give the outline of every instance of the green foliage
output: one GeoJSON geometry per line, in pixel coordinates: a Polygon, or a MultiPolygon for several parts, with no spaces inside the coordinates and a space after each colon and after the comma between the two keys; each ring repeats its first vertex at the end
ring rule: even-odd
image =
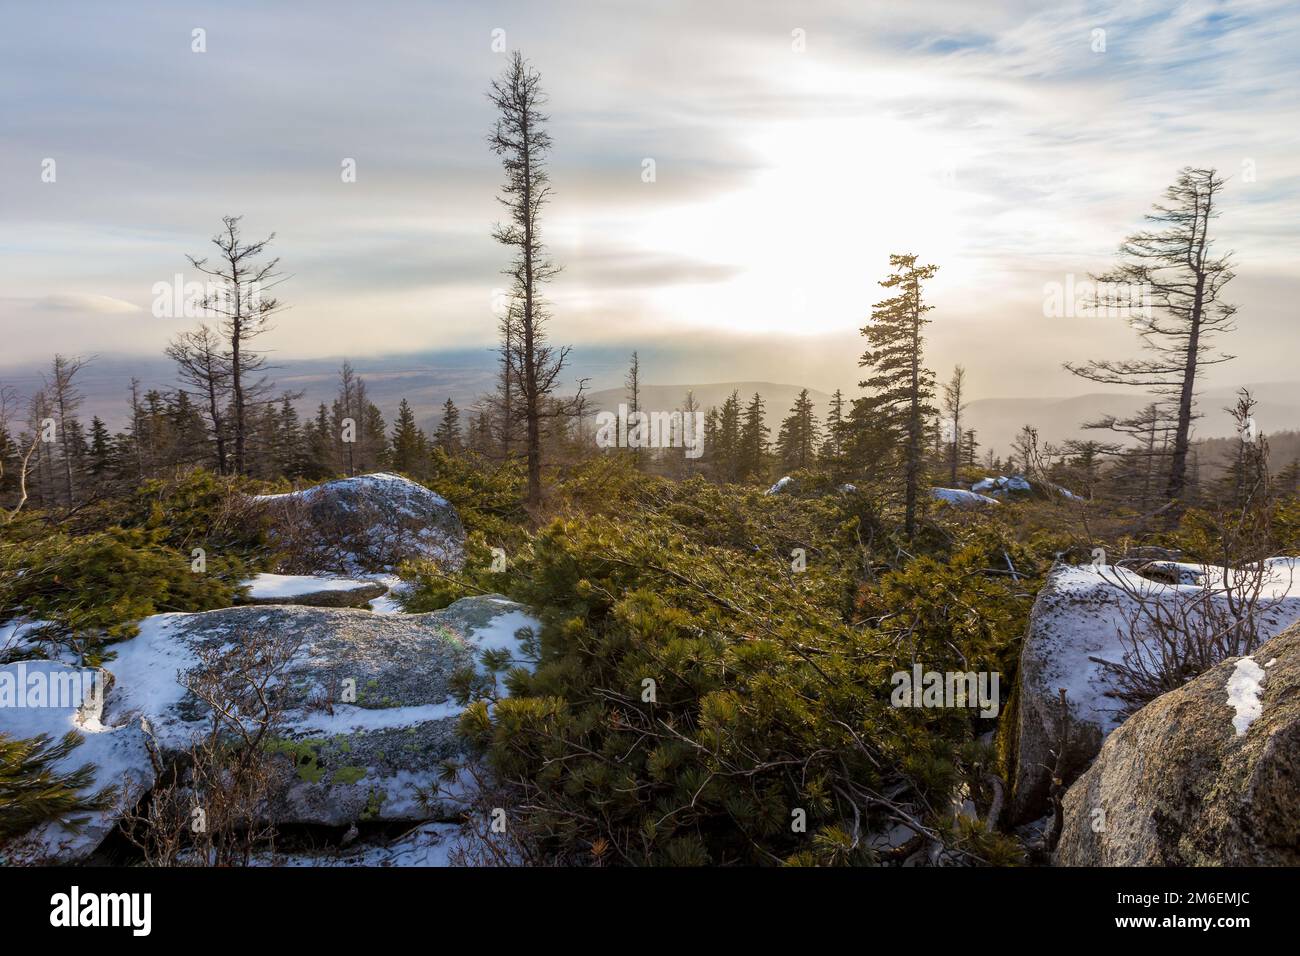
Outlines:
{"type": "Polygon", "coordinates": [[[112,639],[135,634],[135,621],[161,611],[196,611],[229,606],[234,598],[235,582],[246,573],[238,560],[209,555],[205,574],[191,571],[191,558],[160,543],[164,535],[157,530],[112,528],[106,531],[77,536],[55,533],[30,538],[8,535],[0,544],[0,617],[23,615],[52,622],[70,633],[83,635],[101,633],[112,639]]]}
{"type": "Polygon", "coordinates": [[[218,476],[204,469],[196,469],[175,480],[146,480],[122,502],[118,523],[125,527],[159,530],[161,543],[184,552],[200,546],[210,554],[238,556],[245,561],[253,561],[266,552],[267,520],[262,510],[250,502],[239,479],[218,476]]]}
{"type": "MultiPolygon", "coordinates": [[[[883,575],[876,589],[861,594],[854,619],[850,602],[863,560],[861,502],[855,495],[773,496],[691,480],[675,483],[633,474],[623,466],[602,466],[575,476],[564,492],[570,506],[598,496],[600,512],[560,516],[538,532],[491,585],[531,605],[542,615],[541,662],[533,675],[517,674],[512,697],[468,708],[460,731],[532,810],[523,822],[531,837],[562,860],[584,861],[599,853],[622,863],[678,865],[780,863],[833,865],[870,862],[866,833],[892,824],[879,794],[890,788],[933,810],[935,831],[946,829],[948,797],[962,780],[979,776],[964,750],[982,729],[970,711],[903,709],[890,706],[891,674],[918,659],[933,668],[996,669],[1012,656],[1032,598],[1032,582],[993,573],[1006,548],[1028,575],[1044,571],[1047,563],[985,528],[954,545],[954,565],[927,558],[883,575]],[[898,605],[916,640],[900,641],[898,623],[850,624],[886,604],[898,605]],[[806,570],[793,570],[791,551],[805,549],[806,570]],[[796,810],[805,816],[806,828],[791,825],[796,810]]],[[[983,842],[955,834],[967,853],[1007,849],[995,839],[983,842]]],[[[471,563],[462,579],[478,587],[489,577],[471,563]]]]}
{"type": "Polygon", "coordinates": [[[117,794],[116,786],[109,786],[89,795],[82,793],[94,784],[94,768],[90,764],[64,773],[55,766],[70,755],[81,742],[80,734],[70,732],[55,744],[44,734],[29,739],[15,738],[0,734],[0,841],[23,833],[33,827],[49,821],[57,821],[74,831],[86,822],[83,814],[111,806],[117,794]]]}
{"type": "Polygon", "coordinates": [[[493,546],[509,548],[522,539],[528,517],[524,507],[525,478],[523,462],[518,459],[511,459],[504,462],[493,462],[469,453],[454,455],[436,446],[430,453],[431,473],[425,484],[448,500],[456,509],[468,533],[480,532],[493,546]]]}

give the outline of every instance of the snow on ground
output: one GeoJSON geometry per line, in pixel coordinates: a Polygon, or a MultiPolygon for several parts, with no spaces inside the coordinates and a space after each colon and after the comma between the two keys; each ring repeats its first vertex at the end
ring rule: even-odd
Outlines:
{"type": "Polygon", "coordinates": [[[1068,500],[1077,501],[1086,501],[1087,499],[1059,485],[1052,485],[1053,489],[1068,500]]]}
{"type": "Polygon", "coordinates": [[[457,717],[464,710],[453,698],[447,698],[442,703],[407,706],[369,708],[339,703],[332,704],[333,713],[311,711],[296,717],[292,725],[296,735],[312,737],[333,737],[347,734],[409,728],[424,723],[457,717]]]}
{"type": "MultiPolygon", "coordinates": [[[[475,629],[471,639],[480,652],[505,649],[511,652],[511,665],[523,667],[531,671],[535,669],[537,662],[518,656],[522,646],[515,636],[520,629],[529,629],[535,634],[540,634],[541,624],[535,617],[521,610],[516,610],[494,617],[489,625],[475,629]]],[[[509,606],[514,603],[504,598],[494,597],[493,602],[509,606]]],[[[502,683],[498,690],[500,697],[508,696],[509,690],[502,683]]],[[[477,667],[485,674],[480,662],[477,667]]]]}
{"type": "Polygon", "coordinates": [[[1276,557],[1265,560],[1262,564],[1225,569],[1222,565],[1167,561],[1153,561],[1143,565],[1143,571],[1162,571],[1178,578],[1180,585],[1193,586],[1195,590],[1225,591],[1231,588],[1248,594],[1252,591],[1257,576],[1262,599],[1271,600],[1300,595],[1300,557],[1276,557]]]}
{"type": "MultiPolygon", "coordinates": [[[[1001,496],[1005,496],[1012,492],[1033,492],[1033,484],[1023,475],[987,477],[973,484],[971,490],[978,493],[1001,496]]],[[[1040,482],[1049,489],[1070,501],[1086,501],[1087,499],[1059,485],[1048,482],[1040,482]]]]}
{"type": "MultiPolygon", "coordinates": [[[[1042,687],[1065,688],[1079,718],[1097,723],[1106,735],[1119,724],[1117,702],[1105,694],[1112,687],[1102,667],[1091,658],[1121,662],[1128,647],[1124,639],[1129,634],[1144,602],[1164,609],[1189,608],[1207,596],[1216,603],[1226,598],[1221,588],[1192,584],[1168,584],[1151,580],[1129,569],[1107,565],[1060,566],[1051,576],[1050,591],[1055,606],[1035,623],[1040,639],[1051,647],[1043,652],[1042,687]]],[[[1256,614],[1260,642],[1272,637],[1300,619],[1300,558],[1276,558],[1265,562],[1267,575],[1256,614]]],[[[1139,616],[1139,627],[1150,621],[1150,613],[1139,616]]]]}
{"type": "Polygon", "coordinates": [[[28,653],[38,648],[40,643],[38,636],[40,629],[46,626],[49,622],[19,618],[0,623],[0,660],[8,656],[28,653]]]}
{"type": "Polygon", "coordinates": [[[287,575],[263,573],[241,583],[250,587],[249,597],[256,599],[266,600],[290,598],[328,591],[346,591],[364,587],[370,582],[362,580],[329,576],[307,575],[287,575]]]}
{"type": "Polygon", "coordinates": [[[461,827],[451,823],[429,823],[391,842],[379,844],[360,844],[344,850],[277,854],[272,858],[260,854],[254,861],[255,866],[312,867],[450,867],[449,856],[461,827]]]}
{"type": "Polygon", "coordinates": [[[377,614],[397,614],[404,613],[400,600],[401,596],[413,586],[395,574],[369,575],[368,579],[384,585],[388,588],[388,592],[374,599],[369,602],[370,609],[377,614]]]}
{"type": "MultiPolygon", "coordinates": [[[[110,717],[117,722],[129,714],[152,715],[172,713],[187,693],[178,679],[181,674],[197,666],[198,659],[187,642],[175,636],[175,629],[192,616],[183,612],[150,616],[140,622],[137,636],[114,646],[116,657],[106,665],[115,678],[109,698],[110,717]]],[[[185,746],[191,732],[182,726],[176,728],[151,726],[150,732],[162,736],[175,733],[177,746],[185,746]]]]}
{"type": "Polygon", "coordinates": [[[934,498],[951,504],[967,506],[976,505],[983,506],[1000,504],[999,500],[970,491],[960,489],[935,487],[931,489],[931,493],[934,498]]]}
{"type": "MultiPolygon", "coordinates": [[[[139,723],[108,726],[102,722],[103,698],[103,673],[52,661],[26,661],[0,667],[0,734],[29,739],[45,733],[55,743],[71,730],[82,735],[82,743],[52,766],[58,773],[68,773],[88,764],[95,767],[93,785],[83,792],[88,795],[108,786],[118,786],[118,809],[134,802],[155,778],[139,723]],[[22,707],[5,692],[5,687],[28,695],[35,682],[47,686],[47,695],[39,706],[29,699],[22,707]]],[[[91,852],[106,836],[117,816],[116,809],[77,814],[86,818],[85,826],[76,832],[56,822],[44,823],[5,848],[3,854],[14,862],[41,862],[51,857],[69,863],[91,852]]]]}

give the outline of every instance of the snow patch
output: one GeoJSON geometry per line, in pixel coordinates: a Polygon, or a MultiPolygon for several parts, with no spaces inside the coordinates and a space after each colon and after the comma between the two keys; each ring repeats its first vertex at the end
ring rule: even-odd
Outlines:
{"type": "Polygon", "coordinates": [[[1260,698],[1265,671],[1250,657],[1244,657],[1238,661],[1233,673],[1228,680],[1226,686],[1228,704],[1234,708],[1236,713],[1232,720],[1237,736],[1243,736],[1252,724],[1262,713],[1262,702],[1260,698]]]}
{"type": "MultiPolygon", "coordinates": [[[[1044,688],[1064,688],[1078,718],[1098,724],[1104,736],[1119,726],[1118,706],[1106,693],[1112,689],[1110,678],[1094,658],[1120,663],[1129,647],[1124,639],[1129,633],[1140,601],[1167,608],[1170,614],[1193,613],[1194,602],[1204,600],[1207,589],[1216,603],[1225,599],[1222,570],[1196,566],[1202,573],[1201,584],[1169,584],[1143,577],[1132,569],[1108,565],[1060,566],[1053,574],[1044,595],[1044,605],[1036,623],[1036,643],[1041,644],[1041,672],[1036,676],[1035,685],[1044,688]]],[[[1295,574],[1298,558],[1276,558],[1265,561],[1265,575],[1256,614],[1261,643],[1300,620],[1300,588],[1295,574]]]]}
{"type": "Polygon", "coordinates": [[[993,498],[967,490],[950,488],[941,488],[937,487],[931,489],[931,493],[934,498],[951,504],[968,506],[973,505],[985,506],[990,505],[1000,505],[999,501],[993,498]]]}
{"type": "Polygon", "coordinates": [[[370,582],[355,579],[312,575],[287,575],[263,573],[241,583],[250,587],[249,598],[265,600],[290,598],[329,591],[348,591],[364,587],[370,582]]]}
{"type": "Polygon", "coordinates": [[[781,478],[766,491],[764,495],[773,495],[781,492],[793,483],[794,479],[790,476],[786,476],[781,478]]]}

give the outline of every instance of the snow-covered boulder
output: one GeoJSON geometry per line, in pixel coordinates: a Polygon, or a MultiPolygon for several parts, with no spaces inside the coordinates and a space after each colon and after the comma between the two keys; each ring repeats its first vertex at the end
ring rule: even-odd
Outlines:
{"type": "Polygon", "coordinates": [[[0,863],[18,864],[71,863],[82,861],[96,849],[118,821],[156,781],[146,744],[146,738],[138,720],[126,720],[114,725],[103,722],[107,675],[102,669],[82,668],[46,660],[29,660],[0,667],[0,735],[24,740],[46,735],[51,743],[59,743],[69,731],[79,734],[82,742],[52,766],[56,773],[67,774],[89,765],[93,770],[93,782],[81,792],[87,798],[107,787],[117,787],[115,799],[107,809],[73,814],[70,824],[49,821],[0,846],[0,863]]]}
{"type": "Polygon", "coordinates": [[[349,575],[390,571],[406,560],[429,559],[454,569],[463,563],[464,528],[454,508],[446,499],[420,484],[393,474],[380,473],[336,480],[296,492],[254,498],[269,513],[276,541],[286,558],[280,571],[305,574],[330,573],[349,575]]]}
{"type": "Polygon", "coordinates": [[[985,477],[972,485],[971,490],[977,493],[991,496],[1001,499],[1022,499],[1032,497],[1047,499],[1057,497],[1072,501],[1085,501],[1086,499],[1059,485],[1041,480],[1032,480],[1023,475],[985,477]]]}
{"type": "Polygon", "coordinates": [[[932,497],[942,502],[959,507],[979,507],[996,506],[1000,504],[998,500],[984,495],[962,489],[936,487],[931,489],[932,497]]]}
{"type": "Polygon", "coordinates": [[[1064,824],[1054,861],[1063,866],[1202,866],[1300,865],[1300,627],[1293,627],[1259,647],[1252,656],[1227,659],[1189,683],[1150,702],[1110,735],[1090,769],[1073,785],[1064,798],[1064,824]]]}
{"type": "MultiPolygon", "coordinates": [[[[1133,650],[1132,634],[1145,642],[1155,616],[1196,619],[1205,607],[1222,608],[1227,600],[1221,573],[1202,568],[1202,584],[1169,584],[1149,579],[1125,568],[1107,565],[1061,566],[1052,572],[1036,600],[1021,652],[1017,682],[1013,746],[1012,815],[1020,821],[1040,815],[1047,807],[1060,732],[1060,689],[1066,689],[1070,731],[1065,764],[1066,782],[1078,776],[1100,749],[1102,742],[1121,722],[1123,707],[1111,694],[1117,690],[1112,673],[1095,659],[1119,663],[1133,650]]],[[[1260,640],[1270,638],[1300,619],[1300,576],[1292,559],[1274,559],[1265,563],[1265,575],[1256,614],[1260,640]]]]}
{"type": "Polygon", "coordinates": [[[126,725],[145,719],[153,741],[164,756],[180,754],[207,725],[208,710],[177,679],[199,668],[203,652],[218,652],[258,635],[268,635],[290,651],[275,691],[282,706],[282,728],[271,748],[292,758],[297,770],[286,792],[277,796],[277,809],[282,822],[344,825],[359,820],[422,820],[431,814],[418,798],[416,788],[434,788],[442,761],[461,755],[455,726],[462,709],[452,695],[456,672],[476,668],[482,682],[493,680],[481,664],[484,650],[506,650],[512,665],[531,666],[520,637],[541,627],[525,608],[496,595],[462,599],[444,610],[423,614],[377,615],[365,610],[287,606],[249,606],[198,613],[157,615],[142,621],[139,635],[117,646],[117,657],[108,665],[116,680],[105,709],[105,722],[126,725]]]}
{"type": "Polygon", "coordinates": [[[765,491],[764,495],[772,495],[779,494],[788,490],[797,490],[797,483],[793,477],[786,476],[779,479],[770,487],[765,491]]]}
{"type": "Polygon", "coordinates": [[[250,589],[239,603],[248,604],[294,605],[322,607],[369,607],[374,600],[388,593],[388,587],[380,582],[318,575],[285,575],[262,573],[242,583],[250,589]]]}
{"type": "Polygon", "coordinates": [[[1033,487],[1027,478],[1021,475],[987,477],[973,484],[971,490],[978,494],[1006,497],[1014,493],[1027,494],[1032,493],[1033,487]]]}

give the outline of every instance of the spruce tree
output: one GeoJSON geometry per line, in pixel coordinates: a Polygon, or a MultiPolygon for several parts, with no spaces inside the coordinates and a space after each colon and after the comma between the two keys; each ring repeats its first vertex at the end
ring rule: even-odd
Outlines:
{"type": "Polygon", "coordinates": [[[404,398],[400,401],[391,439],[390,457],[393,469],[402,474],[416,474],[422,465],[426,452],[424,437],[417,426],[414,414],[408,401],[404,398]]]}
{"type": "Polygon", "coordinates": [[[859,442],[857,464],[864,468],[869,462],[871,439],[882,439],[885,447],[895,452],[901,467],[905,515],[904,530],[908,538],[914,536],[924,459],[926,424],[936,413],[931,404],[934,392],[934,374],[924,366],[922,329],[929,321],[925,316],[933,307],[924,303],[922,283],[935,276],[936,265],[918,265],[916,254],[894,254],[889,257],[893,273],[879,283],[884,288],[896,290],[896,294],[874,305],[870,322],[861,330],[868,344],[859,364],[870,371],[867,378],[859,384],[872,392],[854,402],[854,425],[858,436],[868,440],[859,442]]]}
{"type": "Polygon", "coordinates": [[[731,482],[737,480],[739,473],[741,446],[741,409],[737,390],[733,392],[713,417],[712,429],[714,434],[712,452],[714,479],[725,482],[731,482]]]}
{"type": "Polygon", "coordinates": [[[452,398],[448,397],[443,406],[443,416],[434,434],[434,444],[448,454],[455,454],[461,450],[462,442],[460,423],[460,413],[452,398]]]}
{"type": "Polygon", "coordinates": [[[777,455],[784,470],[796,470],[808,468],[814,463],[820,432],[813,405],[807,389],[802,389],[798,395],[789,415],[780,426],[777,442],[777,455]]]}
{"type": "Polygon", "coordinates": [[[769,429],[764,422],[765,405],[760,394],[756,392],[746,407],[741,428],[738,469],[738,477],[742,480],[765,477],[769,429]]]}
{"type": "Polygon", "coordinates": [[[308,425],[306,442],[307,468],[306,477],[323,478],[337,473],[339,468],[329,411],[323,401],[319,405],[315,419],[308,425]]]}

